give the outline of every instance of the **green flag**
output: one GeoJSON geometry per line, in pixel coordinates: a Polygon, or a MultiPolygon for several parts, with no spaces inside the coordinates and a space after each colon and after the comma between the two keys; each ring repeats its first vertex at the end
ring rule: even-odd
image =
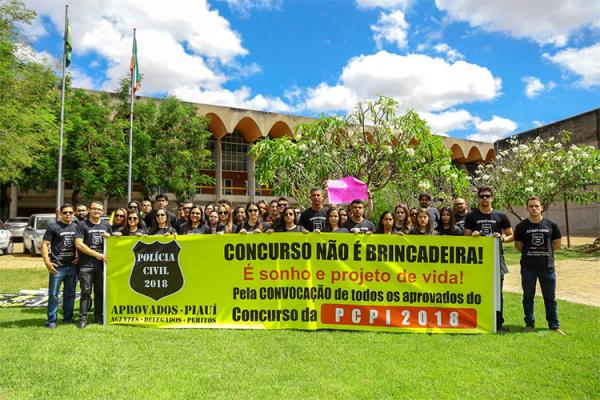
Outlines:
{"type": "Polygon", "coordinates": [[[137,44],[136,37],[134,32],[132,55],[130,63],[130,70],[132,74],[132,86],[134,93],[141,87],[141,77],[139,69],[138,59],[137,52],[137,44]]]}
{"type": "Polygon", "coordinates": [[[66,23],[66,25],[64,42],[65,49],[64,47],[65,57],[65,67],[69,67],[71,60],[72,47],[71,34],[70,25],[67,18],[66,23]]]}

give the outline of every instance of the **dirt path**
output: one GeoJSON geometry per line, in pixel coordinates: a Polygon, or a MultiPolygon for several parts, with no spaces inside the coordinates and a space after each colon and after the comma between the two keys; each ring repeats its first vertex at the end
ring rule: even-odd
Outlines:
{"type": "MultiPolygon", "coordinates": [[[[563,300],[600,307],[600,257],[591,257],[588,259],[556,261],[557,281],[557,298],[563,300]]],[[[22,254],[21,244],[16,244],[14,256],[0,256],[0,269],[15,269],[28,268],[45,270],[41,257],[34,257],[22,254]]],[[[520,267],[512,264],[509,268],[511,272],[505,276],[504,290],[509,292],[522,293],[520,278],[520,267]]],[[[571,243],[577,244],[590,243],[589,238],[578,240],[574,238],[571,243]]],[[[537,294],[542,295],[538,283],[537,294]]]]}

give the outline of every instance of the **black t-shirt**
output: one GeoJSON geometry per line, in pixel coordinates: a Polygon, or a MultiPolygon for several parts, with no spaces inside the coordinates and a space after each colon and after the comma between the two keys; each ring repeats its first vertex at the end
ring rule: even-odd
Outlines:
{"type": "Polygon", "coordinates": [[[314,211],[312,207],[303,211],[300,217],[298,225],[300,225],[310,232],[312,232],[317,229],[321,231],[325,230],[326,223],[326,219],[328,208],[324,207],[319,211],[314,211]]]}
{"type": "MultiPolygon", "coordinates": [[[[150,230],[153,225],[156,218],[155,218],[157,210],[153,209],[152,211],[147,214],[144,218],[144,221],[146,225],[150,230]]],[[[167,213],[171,226],[176,226],[177,222],[177,219],[175,214],[168,210],[167,209],[167,213]]]]}
{"type": "MultiPolygon", "coordinates": [[[[76,238],[83,240],[83,243],[91,249],[100,253],[103,253],[104,249],[104,239],[103,234],[106,233],[112,234],[112,230],[110,225],[106,222],[102,221],[98,224],[94,224],[88,219],[80,222],[77,226],[76,238]]],[[[93,267],[101,267],[104,263],[98,260],[94,257],[80,252],[80,266],[93,267]]]]}
{"type": "Polygon", "coordinates": [[[145,229],[138,227],[138,229],[134,232],[125,232],[127,231],[123,230],[123,236],[142,236],[146,233],[145,229]]]}
{"type": "Polygon", "coordinates": [[[537,271],[554,271],[554,258],[552,246],[552,241],[562,238],[561,233],[557,224],[545,218],[538,223],[534,223],[526,219],[517,224],[515,231],[515,240],[522,243],[522,254],[520,262],[521,267],[537,271]]]}
{"type": "Polygon", "coordinates": [[[168,227],[164,228],[156,228],[158,229],[154,232],[150,232],[150,235],[160,235],[175,234],[178,232],[172,227],[168,227]]]}
{"type": "Polygon", "coordinates": [[[71,265],[76,258],[75,240],[74,241],[78,225],[73,223],[67,224],[59,221],[49,225],[42,239],[50,242],[50,260],[58,266],[71,265]]]}
{"type": "Polygon", "coordinates": [[[344,229],[345,227],[349,232],[354,233],[352,229],[359,229],[360,233],[373,232],[376,230],[374,225],[370,220],[364,219],[363,220],[363,221],[359,223],[355,223],[351,218],[349,218],[344,225],[344,229]]]}
{"type": "Polygon", "coordinates": [[[216,227],[214,231],[213,232],[213,228],[209,225],[205,225],[204,230],[204,234],[220,234],[225,233],[226,229],[226,226],[223,224],[219,223],[216,227]]]}
{"type": "Polygon", "coordinates": [[[495,210],[488,214],[482,213],[479,209],[475,209],[468,214],[465,220],[464,228],[473,231],[479,231],[482,236],[492,236],[494,232],[502,234],[504,230],[511,227],[510,222],[506,214],[495,210]]]}
{"type": "Polygon", "coordinates": [[[444,228],[441,223],[435,229],[438,233],[439,235],[444,236],[461,236],[464,234],[463,230],[459,229],[456,225],[454,227],[444,228]]]}
{"type": "Polygon", "coordinates": [[[239,233],[241,229],[247,230],[245,231],[248,233],[252,233],[256,231],[261,232],[260,225],[262,225],[258,222],[254,225],[250,225],[248,221],[245,221],[243,225],[239,226],[237,232],[239,233]]]}
{"type": "Polygon", "coordinates": [[[196,228],[191,227],[191,223],[190,225],[188,221],[186,223],[180,226],[179,233],[182,234],[194,235],[195,234],[203,234],[205,233],[205,229],[204,224],[200,223],[196,228]]]}
{"type": "Polygon", "coordinates": [[[303,232],[304,230],[304,228],[303,227],[299,225],[295,225],[295,227],[290,229],[283,227],[281,231],[282,232],[303,232]]]}
{"type": "Polygon", "coordinates": [[[466,215],[467,217],[468,213],[462,216],[456,213],[454,213],[455,225],[462,231],[464,231],[466,215]]]}
{"type": "Polygon", "coordinates": [[[416,229],[414,229],[409,232],[409,235],[438,235],[438,232],[434,230],[430,232],[426,231],[422,232],[416,229]]]}

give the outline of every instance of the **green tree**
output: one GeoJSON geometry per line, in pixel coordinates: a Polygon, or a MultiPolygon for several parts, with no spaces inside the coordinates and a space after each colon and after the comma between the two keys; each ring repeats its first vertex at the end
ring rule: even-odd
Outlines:
{"type": "MultiPolygon", "coordinates": [[[[159,101],[146,98],[137,100],[134,104],[133,169],[134,182],[141,182],[145,196],[158,192],[172,192],[179,198],[191,198],[196,191],[197,185],[214,183],[213,177],[200,173],[200,170],[213,168],[212,153],[207,148],[208,140],[211,134],[208,128],[208,122],[204,116],[198,114],[195,106],[183,102],[174,97],[168,97],[159,101]]],[[[129,79],[122,79],[118,94],[119,102],[117,110],[122,131],[126,132],[128,141],[130,104],[129,79]]]]}
{"type": "Polygon", "coordinates": [[[43,159],[45,154],[45,145],[58,130],[55,108],[59,94],[56,90],[58,80],[50,66],[38,62],[26,55],[27,44],[17,31],[16,23],[28,24],[35,16],[34,12],[25,8],[21,1],[14,0],[0,0],[0,183],[27,181],[28,177],[23,171],[43,159]]]}
{"type": "Polygon", "coordinates": [[[494,202],[496,207],[505,209],[520,219],[524,217],[517,208],[525,206],[528,198],[534,195],[540,197],[544,209],[548,210],[553,203],[561,202],[565,199],[581,204],[589,204],[594,201],[600,201],[600,151],[588,145],[580,146],[570,145],[570,132],[562,131],[558,138],[551,138],[544,140],[539,137],[521,144],[516,138],[510,139],[508,149],[500,151],[492,163],[482,164],[476,169],[472,184],[473,189],[486,184],[494,189],[494,202]]]}
{"type": "Polygon", "coordinates": [[[336,179],[351,175],[366,183],[373,194],[382,201],[390,201],[390,205],[400,200],[407,201],[421,191],[429,191],[434,196],[450,197],[452,193],[464,191],[469,187],[465,175],[451,164],[451,157],[441,138],[433,135],[425,122],[415,112],[410,111],[400,116],[396,115],[398,104],[393,99],[381,97],[374,102],[359,103],[353,112],[344,117],[322,117],[314,122],[297,126],[295,138],[266,139],[256,144],[251,151],[256,160],[256,175],[258,183],[271,185],[277,194],[293,196],[298,199],[307,199],[310,187],[324,187],[327,179],[336,179]]]}

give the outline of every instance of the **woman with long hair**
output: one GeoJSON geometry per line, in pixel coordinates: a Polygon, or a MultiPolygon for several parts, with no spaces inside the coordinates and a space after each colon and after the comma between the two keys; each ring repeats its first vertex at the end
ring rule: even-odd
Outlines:
{"type": "Polygon", "coordinates": [[[120,232],[122,232],[126,226],[126,220],[127,212],[128,211],[121,207],[115,210],[113,216],[111,228],[113,233],[120,232]]]}
{"type": "Polygon", "coordinates": [[[239,231],[246,221],[247,216],[245,208],[243,206],[239,206],[235,208],[233,218],[234,216],[233,223],[236,227],[236,232],[239,231]]]}
{"type": "Polygon", "coordinates": [[[228,204],[223,203],[218,205],[217,209],[219,220],[219,224],[225,228],[217,232],[230,233],[235,233],[235,228],[233,224],[233,218],[231,209],[228,204]]]}
{"type": "Polygon", "coordinates": [[[381,215],[379,221],[377,229],[377,234],[393,234],[397,233],[394,223],[394,218],[393,214],[389,211],[384,211],[381,215]]]}
{"type": "Polygon", "coordinates": [[[416,219],[416,223],[413,229],[411,230],[410,235],[437,235],[437,232],[433,228],[432,222],[430,216],[428,208],[419,208],[417,214],[416,219]]]}
{"type": "MultiPolygon", "coordinates": [[[[342,233],[348,233],[348,229],[342,228],[340,217],[341,210],[336,207],[332,206],[328,210],[326,214],[326,222],[324,227],[323,232],[342,233]]],[[[318,233],[318,230],[313,231],[318,233]]]]}
{"type": "Polygon", "coordinates": [[[193,205],[190,211],[187,222],[184,225],[182,229],[183,234],[187,234],[191,235],[196,234],[204,234],[205,230],[203,222],[203,212],[201,207],[193,205]]]}
{"type": "Polygon", "coordinates": [[[286,206],[280,214],[278,225],[278,232],[301,232],[308,233],[308,230],[295,223],[295,216],[294,207],[286,206]]]}
{"type": "Polygon", "coordinates": [[[219,216],[218,211],[214,210],[212,210],[209,214],[208,218],[209,222],[205,225],[204,229],[204,233],[207,234],[212,234],[223,233],[225,227],[224,226],[219,224],[219,216]]]}
{"type": "Polygon", "coordinates": [[[154,216],[153,225],[149,232],[150,235],[171,235],[176,236],[176,230],[172,227],[170,222],[168,213],[165,208],[159,208],[154,216]]]}
{"type": "Polygon", "coordinates": [[[396,231],[400,234],[408,234],[410,231],[412,226],[411,221],[409,216],[410,214],[409,210],[406,204],[400,203],[395,207],[394,214],[394,226],[396,231]]]}
{"type": "Polygon", "coordinates": [[[338,208],[339,218],[339,226],[343,228],[348,219],[348,211],[346,207],[340,207],[338,208]]]}
{"type": "Polygon", "coordinates": [[[204,223],[207,224],[209,223],[209,216],[211,212],[215,209],[214,205],[211,203],[209,203],[205,206],[204,211],[204,223]]]}
{"type": "Polygon", "coordinates": [[[414,207],[410,209],[409,214],[410,224],[413,229],[416,226],[417,222],[417,216],[420,208],[414,207]]]}
{"type": "Polygon", "coordinates": [[[127,215],[127,224],[123,230],[122,233],[123,236],[142,236],[146,234],[146,231],[144,226],[143,219],[136,209],[135,211],[130,211],[127,215]]]}
{"type": "Polygon", "coordinates": [[[261,220],[260,213],[260,209],[257,203],[251,202],[247,204],[245,211],[247,218],[245,222],[239,227],[238,232],[243,234],[248,233],[261,233],[263,230],[263,226],[261,220]]]}
{"type": "Polygon", "coordinates": [[[437,227],[435,228],[439,235],[463,236],[463,231],[458,228],[455,224],[454,214],[452,208],[448,206],[444,206],[439,209],[440,215],[440,221],[437,227]]]}

